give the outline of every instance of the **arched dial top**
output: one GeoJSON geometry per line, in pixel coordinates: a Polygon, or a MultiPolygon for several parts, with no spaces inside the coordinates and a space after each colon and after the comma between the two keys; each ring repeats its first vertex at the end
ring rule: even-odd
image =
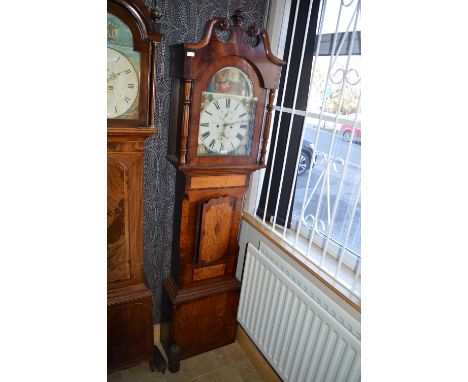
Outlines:
{"type": "Polygon", "coordinates": [[[198,144],[198,156],[250,156],[252,145],[252,133],[255,121],[255,114],[257,98],[255,96],[252,81],[246,73],[237,67],[225,67],[215,73],[209,82],[207,89],[202,92],[198,144]]]}

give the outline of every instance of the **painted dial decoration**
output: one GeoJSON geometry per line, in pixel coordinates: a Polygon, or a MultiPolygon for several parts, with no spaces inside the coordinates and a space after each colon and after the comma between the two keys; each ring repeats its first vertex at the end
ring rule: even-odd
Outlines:
{"type": "Polygon", "coordinates": [[[252,130],[254,122],[255,109],[257,98],[253,96],[253,85],[249,77],[240,69],[233,67],[227,67],[217,72],[210,81],[207,91],[202,92],[202,102],[200,116],[198,151],[199,156],[229,155],[234,156],[250,155],[252,130]]]}
{"type": "Polygon", "coordinates": [[[107,118],[115,118],[124,114],[132,107],[136,100],[138,95],[138,76],[134,67],[126,57],[118,51],[111,48],[107,48],[107,118]]]}

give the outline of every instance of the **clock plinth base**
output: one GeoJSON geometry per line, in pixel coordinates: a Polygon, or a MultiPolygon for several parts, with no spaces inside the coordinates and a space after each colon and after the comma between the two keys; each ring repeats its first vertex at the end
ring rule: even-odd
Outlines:
{"type": "Polygon", "coordinates": [[[169,277],[164,284],[161,332],[161,341],[167,354],[171,345],[176,344],[181,350],[181,360],[234,342],[237,323],[237,311],[240,293],[240,282],[235,278],[189,287],[191,288],[178,289],[173,278],[169,277]]]}
{"type": "Polygon", "coordinates": [[[143,283],[126,288],[121,288],[114,290],[108,292],[107,311],[107,325],[108,351],[107,349],[108,358],[107,365],[108,373],[135,365],[146,360],[150,363],[150,368],[153,369],[153,305],[152,292],[143,283]]]}

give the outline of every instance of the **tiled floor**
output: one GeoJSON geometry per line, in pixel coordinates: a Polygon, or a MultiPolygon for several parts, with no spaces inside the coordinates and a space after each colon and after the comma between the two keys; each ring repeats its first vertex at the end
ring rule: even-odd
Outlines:
{"type": "Polygon", "coordinates": [[[170,373],[167,369],[164,375],[156,371],[152,374],[147,363],[143,363],[130,369],[120,371],[113,373],[108,376],[108,382],[157,382],[161,381],[174,382],[190,381],[197,382],[203,381],[212,382],[261,382],[263,380],[258,373],[239,345],[235,343],[198,355],[182,361],[180,370],[176,373],[170,373]]]}

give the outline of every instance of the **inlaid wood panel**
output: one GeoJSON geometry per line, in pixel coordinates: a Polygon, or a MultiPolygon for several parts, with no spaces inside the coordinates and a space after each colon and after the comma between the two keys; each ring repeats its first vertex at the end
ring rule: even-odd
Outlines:
{"type": "MultiPolygon", "coordinates": [[[[176,215],[175,220],[177,235],[175,239],[172,261],[172,273],[181,288],[187,287],[195,282],[193,269],[217,265],[221,263],[225,264],[225,269],[222,277],[235,277],[236,264],[237,254],[239,249],[237,239],[245,187],[233,187],[204,189],[186,190],[186,183],[187,179],[183,174],[179,174],[176,188],[179,192],[181,206],[176,209],[176,215]],[[203,205],[208,201],[227,197],[233,199],[233,206],[232,220],[230,224],[231,228],[225,256],[214,261],[204,258],[200,253],[200,245],[203,205]]],[[[225,218],[222,222],[222,227],[226,226],[225,218]]]]}
{"type": "Polygon", "coordinates": [[[107,272],[108,282],[112,282],[129,279],[131,275],[130,270],[129,233],[128,196],[128,168],[120,161],[110,158],[109,157],[107,169],[107,272]]]}
{"type": "Polygon", "coordinates": [[[232,187],[245,186],[246,179],[246,175],[231,175],[229,176],[205,176],[193,177],[191,180],[191,189],[201,189],[221,187],[232,187]]]}
{"type": "Polygon", "coordinates": [[[228,251],[231,234],[233,219],[233,214],[235,206],[235,197],[228,196],[209,200],[209,201],[203,204],[201,216],[199,255],[198,259],[200,264],[205,264],[222,259],[228,251]]]}
{"type": "Polygon", "coordinates": [[[107,265],[107,281],[108,289],[118,288],[143,282],[143,260],[141,255],[143,248],[142,235],[142,197],[141,193],[143,169],[143,153],[137,152],[108,152],[108,178],[107,182],[108,204],[108,242],[107,265]]]}
{"type": "Polygon", "coordinates": [[[194,273],[193,278],[194,281],[197,281],[216,277],[223,276],[225,271],[225,264],[217,264],[219,265],[208,266],[210,267],[195,268],[193,272],[194,273]]]}

